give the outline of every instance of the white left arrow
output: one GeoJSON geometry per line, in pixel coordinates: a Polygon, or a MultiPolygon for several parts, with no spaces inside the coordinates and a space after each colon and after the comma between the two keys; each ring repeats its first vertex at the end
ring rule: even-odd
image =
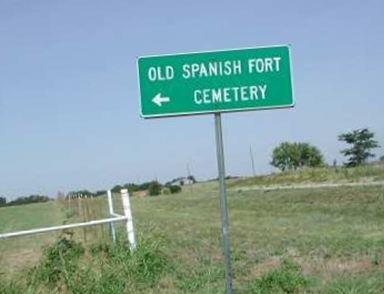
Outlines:
{"type": "Polygon", "coordinates": [[[163,102],[164,103],[170,102],[170,98],[168,97],[163,97],[162,98],[161,93],[158,93],[152,100],[153,104],[154,103],[160,107],[161,107],[163,102]]]}

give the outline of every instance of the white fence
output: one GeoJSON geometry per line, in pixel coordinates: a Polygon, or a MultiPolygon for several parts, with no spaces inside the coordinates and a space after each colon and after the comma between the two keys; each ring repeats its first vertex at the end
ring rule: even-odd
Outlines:
{"type": "Polygon", "coordinates": [[[110,217],[105,219],[95,220],[79,223],[56,226],[26,230],[14,232],[0,234],[0,240],[7,238],[44,233],[62,230],[66,229],[93,226],[108,223],[110,223],[113,241],[114,243],[116,240],[116,235],[114,223],[121,221],[126,221],[126,226],[127,236],[129,241],[131,250],[135,250],[136,246],[136,242],[135,238],[133,222],[130,203],[129,194],[127,189],[121,189],[121,197],[123,208],[124,215],[121,215],[114,212],[112,197],[112,193],[109,189],[107,192],[109,211],[110,217]]]}

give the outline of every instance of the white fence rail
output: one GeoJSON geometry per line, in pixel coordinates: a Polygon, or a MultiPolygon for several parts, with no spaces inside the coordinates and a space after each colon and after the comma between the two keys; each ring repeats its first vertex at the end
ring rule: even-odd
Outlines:
{"type": "Polygon", "coordinates": [[[111,227],[113,243],[116,241],[116,234],[114,224],[116,222],[122,221],[126,221],[126,226],[127,234],[130,245],[131,250],[134,250],[136,247],[136,243],[134,231],[133,222],[130,204],[129,194],[127,189],[122,189],[121,194],[123,206],[124,215],[121,215],[114,212],[112,199],[112,195],[110,190],[107,191],[109,211],[109,215],[113,217],[103,219],[71,224],[41,228],[5,233],[0,234],[0,240],[13,237],[18,237],[28,235],[38,234],[67,229],[83,227],[92,226],[108,223],[110,223],[111,227]]]}

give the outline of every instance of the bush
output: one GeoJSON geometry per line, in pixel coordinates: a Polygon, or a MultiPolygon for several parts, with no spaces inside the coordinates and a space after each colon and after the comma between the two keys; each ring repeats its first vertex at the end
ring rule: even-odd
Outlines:
{"type": "Polygon", "coordinates": [[[155,196],[161,194],[162,186],[159,182],[155,181],[154,181],[150,183],[149,186],[148,191],[149,189],[149,195],[151,196],[155,196]]]}
{"type": "Polygon", "coordinates": [[[251,293],[258,293],[262,294],[273,293],[297,293],[301,289],[309,284],[309,280],[302,274],[301,269],[299,265],[290,260],[284,260],[281,267],[273,271],[267,273],[260,278],[252,282],[250,287],[251,293]]]}
{"type": "Polygon", "coordinates": [[[181,192],[182,189],[181,186],[177,185],[170,185],[169,188],[171,193],[173,194],[181,192]]]}
{"type": "Polygon", "coordinates": [[[30,270],[28,279],[21,281],[0,281],[0,293],[120,293],[146,293],[149,289],[157,286],[165,271],[170,264],[162,250],[162,243],[157,240],[146,238],[140,238],[135,252],[131,252],[125,239],[118,239],[116,244],[102,243],[89,247],[84,247],[79,243],[63,238],[45,250],[39,264],[30,270]]]}
{"type": "Polygon", "coordinates": [[[33,284],[41,282],[49,286],[53,286],[60,281],[70,282],[72,273],[76,272],[79,258],[83,255],[84,249],[82,245],[72,240],[69,240],[65,238],[61,238],[53,245],[45,250],[41,263],[31,271],[32,275],[31,283],[33,284]]]}

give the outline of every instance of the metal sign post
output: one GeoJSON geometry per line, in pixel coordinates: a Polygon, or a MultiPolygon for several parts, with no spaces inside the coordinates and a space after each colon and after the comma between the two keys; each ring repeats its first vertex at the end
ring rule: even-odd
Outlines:
{"type": "MultiPolygon", "coordinates": [[[[139,89],[140,95],[140,113],[143,118],[154,118],[214,113],[219,181],[221,215],[223,240],[226,270],[227,294],[233,294],[230,249],[229,226],[226,189],[224,156],[221,121],[221,113],[226,112],[289,108],[295,105],[291,69],[291,60],[290,45],[275,46],[237,49],[140,57],[137,62],[139,89]]],[[[253,174],[255,173],[252,152],[251,153],[253,174]]]]}
{"type": "Polygon", "coordinates": [[[222,234],[224,250],[226,270],[227,294],[233,294],[232,279],[231,254],[230,249],[229,223],[227,203],[226,187],[225,178],[225,172],[224,151],[222,135],[221,113],[214,113],[215,121],[215,131],[216,139],[217,157],[219,180],[220,202],[221,213],[222,227],[222,234]]]}

